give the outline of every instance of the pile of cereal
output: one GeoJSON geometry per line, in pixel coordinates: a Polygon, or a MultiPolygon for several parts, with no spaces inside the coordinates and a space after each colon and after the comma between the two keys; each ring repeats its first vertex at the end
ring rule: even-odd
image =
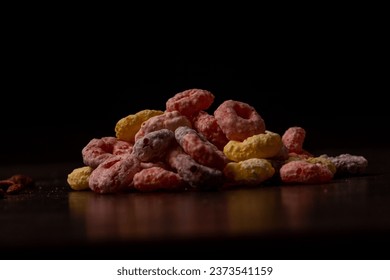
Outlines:
{"type": "Polygon", "coordinates": [[[266,129],[265,122],[255,108],[246,103],[234,100],[226,100],[219,105],[213,114],[207,113],[215,98],[211,92],[203,89],[188,89],[175,95],[167,100],[165,110],[143,110],[120,119],[115,125],[115,136],[109,136],[98,139],[94,138],[81,150],[84,166],[75,169],[68,175],[67,182],[73,190],[84,190],[89,189],[100,194],[138,191],[217,190],[241,186],[258,185],[271,180],[276,180],[282,184],[294,184],[298,183],[317,184],[331,181],[337,175],[351,175],[363,173],[367,166],[367,160],[361,156],[345,154],[335,157],[324,155],[315,157],[303,148],[306,132],[303,127],[290,127],[281,135],[266,129]]]}

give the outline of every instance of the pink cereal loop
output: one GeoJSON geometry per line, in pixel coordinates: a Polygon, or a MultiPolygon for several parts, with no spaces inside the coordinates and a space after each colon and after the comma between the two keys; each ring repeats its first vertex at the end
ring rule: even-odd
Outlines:
{"type": "Polygon", "coordinates": [[[226,100],[214,111],[214,115],[221,129],[226,136],[228,140],[242,141],[251,136],[258,134],[265,133],[265,124],[262,118],[253,107],[246,103],[238,101],[230,100],[226,100]]]}
{"type": "Polygon", "coordinates": [[[134,175],[142,169],[140,162],[133,154],[124,154],[120,155],[114,155],[109,158],[103,162],[95,169],[91,172],[89,179],[89,186],[91,190],[100,194],[115,193],[123,192],[131,189],[132,184],[134,175]]]}
{"type": "Polygon", "coordinates": [[[306,133],[305,129],[301,127],[289,127],[284,133],[282,137],[282,141],[283,143],[287,148],[290,153],[296,153],[298,154],[303,153],[303,144],[305,139],[306,133]]]}
{"type": "Polygon", "coordinates": [[[93,168],[95,168],[104,161],[114,155],[118,155],[127,153],[131,153],[133,145],[125,141],[119,140],[115,137],[104,137],[100,138],[95,138],[89,141],[89,142],[82,150],[82,155],[84,164],[93,168]]]}
{"type": "Polygon", "coordinates": [[[202,110],[206,110],[210,107],[214,100],[214,95],[209,91],[201,89],[189,89],[182,92],[176,94],[172,97],[167,100],[166,105],[166,111],[170,112],[177,111],[186,116],[190,118],[202,110]]]}

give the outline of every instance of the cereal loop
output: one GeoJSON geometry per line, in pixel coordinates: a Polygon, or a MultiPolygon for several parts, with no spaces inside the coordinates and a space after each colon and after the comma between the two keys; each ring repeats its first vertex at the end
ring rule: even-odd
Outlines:
{"type": "Polygon", "coordinates": [[[167,100],[166,105],[166,111],[170,112],[177,111],[181,113],[181,114],[190,118],[194,115],[201,111],[209,108],[214,100],[214,95],[209,91],[201,89],[188,89],[175,95],[167,100]]]}
{"type": "Polygon", "coordinates": [[[368,165],[368,162],[366,158],[362,156],[345,153],[334,157],[330,157],[326,155],[322,155],[319,157],[324,157],[331,161],[335,166],[336,168],[336,174],[334,175],[340,176],[353,175],[360,174],[364,173],[368,165]]]}
{"type": "Polygon", "coordinates": [[[316,164],[301,160],[292,161],[285,164],[281,167],[279,171],[280,177],[282,182],[287,183],[293,183],[316,184],[323,183],[331,181],[333,177],[333,174],[327,166],[318,163],[316,164]]]}
{"type": "Polygon", "coordinates": [[[265,133],[265,124],[263,119],[256,111],[253,107],[246,103],[238,101],[230,100],[226,100],[214,111],[214,115],[221,129],[226,136],[228,140],[242,141],[251,136],[258,134],[265,133]]]}
{"type": "Polygon", "coordinates": [[[254,135],[248,138],[242,142],[232,140],[227,143],[223,151],[227,158],[233,161],[238,162],[252,158],[263,158],[265,159],[274,157],[279,154],[283,146],[281,138],[279,134],[267,131],[263,134],[254,135]]]}
{"type": "Polygon", "coordinates": [[[286,146],[289,152],[295,153],[299,154],[303,152],[303,149],[302,149],[306,134],[306,131],[301,127],[289,127],[285,132],[282,137],[283,144],[286,146]]]}
{"type": "Polygon", "coordinates": [[[84,164],[93,168],[95,168],[104,161],[114,155],[118,155],[132,152],[132,147],[133,145],[125,141],[119,140],[115,137],[106,137],[100,138],[95,138],[90,141],[82,150],[82,155],[84,164]]]}
{"type": "Polygon", "coordinates": [[[121,140],[129,142],[134,143],[135,139],[135,135],[139,130],[143,122],[154,116],[163,114],[163,111],[159,110],[150,110],[146,109],[138,112],[135,114],[129,115],[119,120],[116,124],[115,129],[116,137],[121,140]]]}
{"type": "Polygon", "coordinates": [[[317,163],[324,165],[333,173],[331,174],[335,174],[337,170],[337,168],[336,166],[331,160],[324,157],[310,157],[306,159],[307,162],[316,164],[317,163]]]}
{"type": "Polygon", "coordinates": [[[224,180],[224,176],[222,171],[202,165],[198,163],[187,154],[183,151],[181,147],[179,147],[170,150],[167,155],[167,159],[168,163],[180,176],[185,182],[189,184],[192,188],[202,190],[207,190],[216,189],[223,186],[224,180]]]}
{"type": "Polygon", "coordinates": [[[121,155],[116,155],[109,158],[98,166],[97,168],[93,170],[89,178],[89,186],[91,190],[100,194],[115,193],[123,192],[132,188],[133,179],[134,175],[142,169],[140,162],[133,154],[125,154],[121,155]]]}
{"type": "Polygon", "coordinates": [[[134,185],[134,188],[140,191],[146,192],[150,191],[163,190],[173,190],[178,189],[184,185],[184,183],[180,176],[176,173],[164,169],[160,167],[153,167],[144,169],[134,175],[133,181],[134,185]]]}
{"type": "Polygon", "coordinates": [[[275,170],[269,161],[265,159],[252,158],[237,163],[235,162],[231,162],[227,164],[224,170],[225,176],[230,179],[233,183],[240,184],[247,184],[251,185],[255,184],[259,184],[265,181],[273,176],[275,172],[275,170]]]}
{"type": "Polygon", "coordinates": [[[217,120],[216,120],[215,116],[211,115],[204,111],[201,111],[193,120],[193,125],[196,130],[203,135],[220,150],[223,150],[224,146],[228,143],[228,140],[218,124],[217,120]]]}
{"type": "Polygon", "coordinates": [[[143,162],[156,161],[163,159],[168,148],[175,140],[174,132],[168,129],[163,129],[151,132],[140,138],[136,141],[133,147],[133,154],[137,157],[143,162]]]}
{"type": "Polygon", "coordinates": [[[67,178],[67,182],[72,189],[75,190],[79,191],[89,189],[89,177],[93,170],[92,168],[88,166],[83,166],[85,167],[76,168],[70,173],[68,174],[67,178]]]}
{"type": "Polygon", "coordinates": [[[227,162],[226,156],[214,145],[194,130],[194,129],[187,127],[182,127],[176,128],[175,132],[175,136],[177,141],[186,153],[192,157],[195,161],[203,165],[221,170],[223,169],[227,162]]]}
{"type": "Polygon", "coordinates": [[[148,133],[162,129],[168,129],[172,131],[175,131],[177,127],[181,126],[185,126],[192,127],[190,120],[185,116],[181,114],[177,111],[170,112],[164,112],[164,114],[152,117],[146,121],[142,124],[140,130],[136,133],[135,137],[135,141],[144,136],[148,133]]]}

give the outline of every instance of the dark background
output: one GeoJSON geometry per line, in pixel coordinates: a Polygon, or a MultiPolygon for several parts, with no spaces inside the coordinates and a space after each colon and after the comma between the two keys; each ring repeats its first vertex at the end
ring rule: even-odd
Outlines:
{"type": "Polygon", "coordinates": [[[371,147],[378,148],[387,146],[386,134],[389,111],[383,94],[388,89],[382,87],[384,73],[381,69],[375,40],[367,45],[362,38],[370,38],[370,33],[333,33],[322,30],[318,36],[310,32],[299,35],[293,32],[289,34],[277,33],[270,37],[264,37],[264,32],[253,33],[236,30],[221,31],[217,29],[209,30],[207,34],[197,29],[173,32],[166,28],[135,32],[132,28],[125,33],[114,33],[110,30],[81,28],[69,29],[63,26],[41,28],[25,25],[6,42],[7,49],[0,115],[1,135],[0,164],[59,162],[69,161],[81,163],[81,149],[93,138],[115,135],[114,128],[118,119],[145,109],[155,109],[164,110],[166,100],[181,91],[191,88],[200,88],[209,90],[215,94],[215,102],[208,111],[212,113],[219,104],[228,98],[245,102],[254,106],[265,121],[267,129],[281,134],[290,126],[303,126],[307,132],[305,148],[310,151],[314,149],[371,147]]]}

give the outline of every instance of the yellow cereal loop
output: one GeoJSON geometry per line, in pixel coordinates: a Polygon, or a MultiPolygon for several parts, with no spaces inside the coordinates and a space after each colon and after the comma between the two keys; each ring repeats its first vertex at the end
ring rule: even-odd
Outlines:
{"type": "Polygon", "coordinates": [[[116,124],[115,129],[116,137],[121,140],[134,143],[135,134],[137,133],[141,126],[143,122],[154,116],[163,114],[163,111],[159,110],[153,110],[145,109],[135,114],[129,115],[119,120],[116,124]]]}
{"type": "Polygon", "coordinates": [[[233,161],[238,162],[252,158],[271,158],[275,156],[279,153],[283,146],[283,144],[280,135],[276,133],[270,131],[266,131],[265,133],[254,135],[246,139],[242,142],[232,140],[228,142],[225,146],[223,151],[227,158],[233,161]]]}
{"type": "Polygon", "coordinates": [[[68,174],[67,181],[70,187],[74,190],[80,191],[81,190],[85,190],[89,188],[89,182],[88,184],[90,174],[93,170],[92,168],[88,166],[84,166],[84,167],[77,168],[72,171],[72,172],[68,174]]]}
{"type": "Polygon", "coordinates": [[[275,174],[275,170],[269,161],[265,159],[252,158],[242,161],[238,162],[231,162],[226,165],[224,169],[224,173],[226,177],[232,180],[237,183],[248,184],[257,184],[265,181],[270,178],[275,174]]]}
{"type": "Polygon", "coordinates": [[[335,174],[337,170],[336,165],[330,160],[326,158],[322,157],[313,157],[306,159],[307,162],[317,164],[315,163],[319,163],[326,166],[333,174],[335,174]]]}

